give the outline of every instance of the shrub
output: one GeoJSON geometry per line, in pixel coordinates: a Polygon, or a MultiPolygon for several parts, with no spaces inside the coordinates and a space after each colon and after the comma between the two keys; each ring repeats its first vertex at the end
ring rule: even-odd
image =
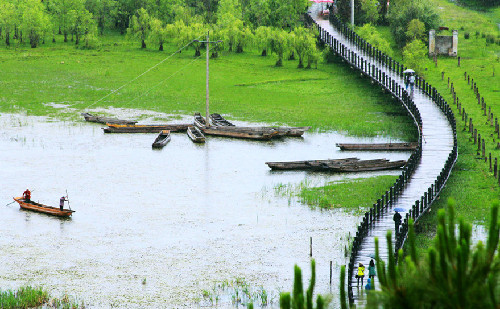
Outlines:
{"type": "Polygon", "coordinates": [[[494,44],[495,43],[495,39],[494,35],[488,34],[486,38],[486,42],[492,44],[494,44]]]}
{"type": "Polygon", "coordinates": [[[469,39],[470,35],[470,33],[469,32],[465,32],[464,35],[464,39],[469,39]]]}

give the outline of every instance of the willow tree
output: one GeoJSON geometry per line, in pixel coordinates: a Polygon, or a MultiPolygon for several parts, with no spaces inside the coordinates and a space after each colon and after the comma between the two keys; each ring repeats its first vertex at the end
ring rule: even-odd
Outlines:
{"type": "Polygon", "coordinates": [[[11,31],[15,28],[17,16],[16,11],[14,4],[8,1],[2,1],[0,4],[0,27],[3,31],[5,36],[5,42],[7,46],[10,46],[10,35],[11,31]]]}
{"type": "Polygon", "coordinates": [[[271,28],[266,26],[259,26],[255,31],[254,42],[254,46],[258,48],[258,49],[262,51],[261,56],[267,56],[267,52],[269,48],[270,50],[272,39],[272,34],[273,32],[271,28]]]}
{"type": "Polygon", "coordinates": [[[36,0],[27,0],[23,6],[23,12],[21,20],[21,29],[24,33],[28,35],[30,42],[31,48],[35,48],[39,45],[40,39],[44,37],[51,29],[50,19],[45,10],[44,5],[40,1],[36,0]]]}
{"type": "MultiPolygon", "coordinates": [[[[310,29],[302,27],[298,27],[293,31],[294,39],[292,42],[292,47],[299,58],[298,68],[304,68],[304,58],[308,55],[312,55],[316,49],[316,42],[315,37],[313,33],[310,29]]],[[[310,63],[308,66],[310,67],[310,63]]]]}
{"type": "Polygon", "coordinates": [[[141,48],[146,48],[146,44],[145,40],[147,39],[150,29],[150,21],[151,19],[146,9],[142,8],[137,11],[137,13],[131,17],[130,26],[127,30],[128,37],[139,39],[141,42],[141,48]]]}
{"type": "Polygon", "coordinates": [[[168,37],[168,30],[166,26],[164,25],[162,21],[156,18],[152,18],[150,22],[150,31],[148,40],[157,43],[159,46],[159,51],[163,51],[163,45],[166,41],[168,37]]]}
{"type": "Polygon", "coordinates": [[[278,56],[278,59],[275,65],[279,67],[283,65],[283,60],[284,54],[288,52],[290,48],[289,45],[289,36],[288,32],[278,28],[273,29],[273,34],[271,42],[271,48],[274,53],[278,56]]]}

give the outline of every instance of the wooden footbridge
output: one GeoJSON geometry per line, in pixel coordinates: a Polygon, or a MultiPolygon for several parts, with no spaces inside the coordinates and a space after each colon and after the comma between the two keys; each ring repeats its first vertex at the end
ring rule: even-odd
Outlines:
{"type": "MultiPolygon", "coordinates": [[[[457,159],[456,123],[451,108],[437,90],[420,77],[416,77],[415,90],[412,97],[404,88],[403,72],[406,68],[365,41],[333,15],[326,21],[319,13],[321,5],[313,4],[307,17],[309,24],[318,29],[321,38],[333,51],[355,70],[366,76],[367,80],[377,84],[389,93],[403,105],[419,130],[419,138],[418,145],[411,155],[406,166],[392,187],[382,195],[364,215],[354,238],[348,269],[348,294],[350,303],[357,302],[357,306],[365,304],[364,287],[357,288],[356,277],[358,263],[363,263],[368,269],[368,263],[375,253],[374,241],[377,236],[379,240],[380,258],[388,263],[388,253],[386,235],[388,230],[392,231],[392,248],[396,253],[403,245],[407,235],[409,217],[417,221],[437,197],[445,184],[457,159]],[[405,209],[400,212],[403,217],[403,223],[396,236],[393,215],[395,207],[405,209]]],[[[378,287],[377,277],[375,277],[375,287],[378,287]]]]}

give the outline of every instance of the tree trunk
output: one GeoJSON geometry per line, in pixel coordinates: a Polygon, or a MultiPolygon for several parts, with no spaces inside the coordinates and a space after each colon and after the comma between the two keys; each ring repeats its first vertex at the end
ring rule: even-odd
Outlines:
{"type": "Polygon", "coordinates": [[[66,30],[64,33],[64,42],[68,42],[66,30]]]}
{"type": "Polygon", "coordinates": [[[146,48],[146,44],[144,40],[143,38],[141,48],[146,48]]]}
{"type": "Polygon", "coordinates": [[[62,33],[61,26],[59,26],[59,30],[58,34],[61,35],[62,33]]]}
{"type": "Polygon", "coordinates": [[[6,32],[6,39],[5,41],[7,46],[10,46],[10,33],[8,32],[6,32]]]}
{"type": "Polygon", "coordinates": [[[299,61],[298,68],[304,68],[303,61],[303,59],[299,57],[299,61]]]}
{"type": "Polygon", "coordinates": [[[295,60],[295,57],[294,52],[291,52],[290,56],[289,56],[288,60],[295,60]]]}
{"type": "Polygon", "coordinates": [[[71,42],[75,41],[74,40],[74,32],[72,32],[71,35],[71,42]]]}
{"type": "Polygon", "coordinates": [[[211,59],[214,59],[218,58],[218,53],[219,52],[216,51],[212,52],[211,57],[211,59]]]}
{"type": "Polygon", "coordinates": [[[55,36],[53,36],[52,42],[55,43],[56,43],[55,36]]]}
{"type": "Polygon", "coordinates": [[[80,41],[80,38],[79,33],[76,33],[75,45],[78,45],[80,41]]]}
{"type": "Polygon", "coordinates": [[[262,54],[261,52],[261,56],[266,57],[267,55],[267,49],[263,49],[262,54]]]}
{"type": "Polygon", "coordinates": [[[282,58],[279,58],[275,65],[277,67],[281,67],[282,65],[282,58]]]}
{"type": "Polygon", "coordinates": [[[200,49],[196,49],[195,54],[194,56],[197,57],[201,56],[201,54],[200,49]]]}
{"type": "Polygon", "coordinates": [[[243,48],[241,44],[238,44],[237,47],[236,53],[242,53],[243,52],[243,48]]]}
{"type": "Polygon", "coordinates": [[[163,51],[164,50],[163,47],[163,43],[160,43],[159,50],[159,51],[163,51]]]}

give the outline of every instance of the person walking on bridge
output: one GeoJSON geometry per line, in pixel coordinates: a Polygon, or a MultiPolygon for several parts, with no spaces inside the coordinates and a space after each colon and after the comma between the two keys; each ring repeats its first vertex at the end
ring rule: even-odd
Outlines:
{"type": "Polygon", "coordinates": [[[393,215],[393,219],[395,223],[395,228],[396,236],[399,231],[399,227],[401,223],[402,217],[396,209],[394,216],[393,215]]]}
{"type": "Polygon", "coordinates": [[[358,268],[358,272],[356,277],[357,279],[357,284],[359,287],[359,282],[361,278],[361,285],[363,288],[363,283],[365,267],[364,266],[362,263],[359,263],[358,268]]]}

